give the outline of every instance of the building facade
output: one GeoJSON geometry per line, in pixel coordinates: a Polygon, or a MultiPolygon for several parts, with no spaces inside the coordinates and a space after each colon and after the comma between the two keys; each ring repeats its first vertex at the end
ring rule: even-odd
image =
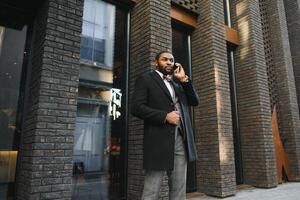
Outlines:
{"type": "MultiPolygon", "coordinates": [[[[162,50],[172,51],[176,61],[182,63],[200,97],[200,105],[191,110],[199,160],[188,165],[187,192],[199,192],[218,197],[235,195],[237,186],[245,184],[263,188],[272,188],[285,181],[300,181],[300,122],[299,118],[300,98],[300,6],[299,0],[226,0],[222,1],[186,0],[32,0],[28,1],[2,0],[0,5],[0,199],[40,200],[45,199],[70,199],[74,200],[115,199],[139,200],[142,194],[144,173],[142,168],[143,138],[143,122],[130,115],[131,95],[134,89],[134,82],[137,76],[154,68],[154,56],[162,50]]],[[[161,190],[160,199],[168,199],[167,177],[161,190]]]]}

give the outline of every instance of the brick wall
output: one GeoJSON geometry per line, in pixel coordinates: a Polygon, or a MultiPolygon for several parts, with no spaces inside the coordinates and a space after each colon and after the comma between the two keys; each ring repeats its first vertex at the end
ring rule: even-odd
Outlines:
{"type": "Polygon", "coordinates": [[[292,176],[294,180],[299,180],[299,164],[300,154],[297,146],[297,142],[300,138],[300,126],[298,106],[295,85],[291,54],[284,6],[283,1],[278,0],[274,1],[267,0],[260,2],[265,2],[266,13],[265,17],[267,18],[268,28],[272,34],[269,34],[270,45],[269,49],[272,55],[271,65],[274,67],[276,87],[278,102],[279,114],[282,139],[286,151],[287,151],[289,158],[292,176]]]}
{"type": "MultiPolygon", "coordinates": [[[[271,110],[276,106],[278,111],[278,95],[276,79],[276,74],[273,60],[273,56],[271,48],[271,40],[270,23],[268,23],[268,16],[267,7],[269,6],[267,1],[265,0],[260,0],[259,3],[261,19],[263,37],[264,47],[265,57],[267,70],[268,80],[270,98],[271,110]]],[[[281,118],[277,117],[279,129],[280,129],[280,119],[281,118]]],[[[279,112],[277,112],[278,117],[279,116],[279,112]]]]}
{"type": "MultiPolygon", "coordinates": [[[[170,1],[150,0],[146,0],[144,1],[138,1],[131,13],[131,26],[130,49],[129,89],[129,98],[130,98],[134,88],[134,82],[137,77],[138,76],[154,67],[154,60],[156,53],[157,53],[163,50],[171,50],[171,20],[169,15],[170,11],[170,1]]],[[[144,172],[142,168],[143,159],[142,161],[143,148],[142,144],[143,138],[143,125],[142,121],[134,117],[130,116],[129,124],[128,147],[128,199],[133,200],[140,200],[143,188],[144,172]]],[[[161,199],[167,199],[167,190],[166,181],[164,181],[164,185],[162,188],[161,199]]],[[[129,106],[130,108],[130,101],[129,106]]]]}
{"type": "Polygon", "coordinates": [[[31,63],[30,84],[26,115],[21,144],[18,175],[17,199],[33,199],[37,200],[41,199],[70,199],[71,195],[72,171],[73,135],[75,126],[77,89],[78,84],[81,23],[83,4],[81,0],[46,0],[39,10],[34,24],[33,37],[31,52],[31,63]]]}
{"type": "MultiPolygon", "coordinates": [[[[298,104],[298,108],[300,108],[300,50],[299,52],[300,44],[300,4],[299,0],[284,0],[284,4],[287,23],[289,38],[290,48],[292,59],[293,68],[296,87],[297,96],[298,104]]],[[[299,173],[300,175],[300,164],[299,160],[300,148],[300,131],[295,132],[289,140],[291,141],[286,145],[287,149],[292,149],[288,152],[294,152],[290,156],[293,160],[292,168],[294,180],[300,181],[299,173]]]]}
{"type": "MultiPolygon", "coordinates": [[[[31,55],[30,94],[28,99],[25,123],[22,135],[18,176],[18,199],[71,199],[73,137],[76,112],[80,40],[83,0],[46,0],[39,10],[34,26],[31,55]]],[[[160,50],[171,50],[171,21],[170,14],[171,2],[195,12],[199,12],[198,24],[192,35],[192,59],[193,83],[200,96],[200,105],[195,108],[195,133],[199,159],[197,163],[197,183],[198,191],[215,196],[223,197],[233,195],[236,189],[229,83],[226,46],[224,35],[224,23],[223,2],[198,0],[188,1],[174,0],[170,1],[144,0],[136,3],[131,12],[130,60],[129,79],[129,100],[134,88],[134,81],[137,76],[154,67],[154,57],[160,50]]],[[[269,92],[267,82],[266,63],[264,51],[262,28],[258,1],[250,0],[232,0],[233,27],[237,28],[241,37],[241,46],[237,49],[236,76],[241,130],[244,177],[245,183],[260,187],[276,187],[276,173],[273,141],[271,129],[271,116],[269,92]]],[[[299,167],[297,165],[300,140],[299,135],[297,114],[295,110],[295,95],[291,80],[291,67],[285,52],[280,51],[276,63],[278,73],[286,73],[280,86],[281,102],[287,102],[283,115],[292,120],[292,125],[284,125],[286,132],[290,133],[289,152],[293,159],[294,173],[298,179],[299,167]]],[[[141,120],[130,116],[129,123],[128,150],[128,200],[140,200],[143,188],[144,172],[142,168],[143,138],[143,124],[141,120]]],[[[299,28],[299,10],[295,5],[296,1],[286,1],[287,16],[296,83],[299,77],[297,73],[298,57],[297,45],[299,28]]],[[[274,12],[280,24],[272,26],[273,42],[280,37],[282,42],[275,42],[273,48],[288,48],[283,41],[287,41],[281,4],[274,4],[268,8],[270,13],[274,12]],[[275,12],[279,8],[279,13],[275,12]]],[[[159,199],[168,199],[168,189],[165,178],[159,199]]]]}
{"type": "Polygon", "coordinates": [[[177,5],[187,9],[193,12],[199,13],[199,1],[201,0],[172,0],[172,4],[173,3],[177,5]]]}
{"type": "Polygon", "coordinates": [[[199,158],[197,162],[197,183],[198,191],[211,195],[221,197],[229,196],[234,194],[236,189],[235,177],[234,154],[230,98],[229,79],[227,59],[227,54],[225,37],[223,5],[223,1],[217,1],[212,0],[208,1],[199,1],[199,11],[200,15],[198,19],[198,24],[192,35],[192,57],[193,83],[200,96],[200,105],[194,109],[195,117],[195,130],[198,154],[199,158]]]}
{"type": "Polygon", "coordinates": [[[259,5],[258,1],[252,0],[236,0],[236,24],[240,38],[240,45],[237,50],[236,69],[237,89],[240,125],[241,145],[243,161],[244,183],[260,187],[273,187],[277,185],[276,176],[275,157],[273,140],[271,126],[271,119],[270,100],[267,80],[266,65],[263,42],[263,38],[260,15],[259,5]]]}
{"type": "Polygon", "coordinates": [[[297,95],[299,110],[300,108],[300,67],[299,69],[300,63],[300,53],[299,49],[300,39],[300,4],[299,0],[284,0],[284,4],[287,22],[289,38],[291,50],[292,59],[294,70],[294,74],[296,83],[297,95]]]}

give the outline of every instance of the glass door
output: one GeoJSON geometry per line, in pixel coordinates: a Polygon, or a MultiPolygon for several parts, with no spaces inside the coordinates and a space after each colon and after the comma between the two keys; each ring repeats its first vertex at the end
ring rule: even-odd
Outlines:
{"type": "Polygon", "coordinates": [[[6,27],[0,26],[0,199],[6,200],[8,199],[12,199],[14,194],[15,177],[16,171],[17,157],[19,146],[19,142],[21,130],[21,115],[20,111],[23,103],[23,89],[22,85],[24,75],[23,64],[24,56],[26,55],[25,46],[27,31],[27,25],[21,30],[17,30],[6,27]]]}
{"type": "Polygon", "coordinates": [[[128,10],[102,0],[85,0],[84,4],[83,23],[81,39],[81,45],[80,60],[81,64],[80,73],[77,110],[76,126],[74,136],[73,180],[73,200],[117,200],[126,198],[126,185],[127,133],[127,105],[128,47],[128,10]]]}
{"type": "Polygon", "coordinates": [[[74,145],[74,180],[76,185],[76,189],[74,192],[75,199],[109,199],[108,195],[109,185],[109,162],[110,134],[108,120],[108,105],[102,102],[79,99],[77,116],[76,121],[76,129],[74,137],[75,144],[74,145]]]}

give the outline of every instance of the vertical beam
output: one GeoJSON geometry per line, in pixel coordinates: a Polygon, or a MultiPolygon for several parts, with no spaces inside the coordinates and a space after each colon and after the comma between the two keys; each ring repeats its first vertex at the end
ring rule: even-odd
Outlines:
{"type": "Polygon", "coordinates": [[[228,71],[226,42],[224,22],[223,1],[208,0],[199,2],[199,10],[200,14],[196,30],[192,33],[192,55],[193,83],[200,96],[200,105],[194,109],[195,117],[195,126],[196,142],[198,151],[197,172],[197,181],[198,191],[214,196],[223,197],[229,196],[235,194],[236,189],[234,159],[234,151],[232,129],[230,94],[229,77],[228,71]]]}
{"type": "Polygon", "coordinates": [[[17,183],[17,199],[28,200],[33,199],[37,200],[42,199],[71,199],[73,147],[73,138],[77,106],[77,94],[79,71],[80,40],[83,3],[77,0],[45,0],[38,12],[35,20],[33,34],[33,41],[31,51],[31,58],[32,72],[30,75],[29,92],[30,92],[27,105],[28,110],[25,114],[25,122],[20,150],[19,167],[17,183]]]}
{"type": "Polygon", "coordinates": [[[296,84],[297,95],[299,111],[300,109],[300,49],[299,51],[300,45],[300,1],[298,0],[284,0],[284,4],[285,10],[288,29],[289,39],[291,51],[292,60],[293,64],[295,80],[296,84]]]}
{"type": "Polygon", "coordinates": [[[300,66],[300,54],[299,50],[300,44],[300,33],[300,22],[294,20],[300,20],[300,1],[291,1],[284,4],[284,0],[277,0],[270,6],[268,6],[268,12],[270,28],[270,32],[272,32],[271,40],[273,57],[276,73],[278,75],[276,83],[278,92],[280,121],[281,123],[281,130],[285,136],[284,147],[288,155],[289,161],[290,162],[291,176],[293,181],[300,181],[300,134],[299,105],[299,99],[297,100],[296,88],[298,88],[298,96],[299,98],[300,86],[299,68],[300,66]],[[294,69],[292,68],[294,63],[294,69]]]}
{"type": "MultiPolygon", "coordinates": [[[[154,67],[154,58],[157,53],[163,50],[171,50],[171,18],[169,14],[171,9],[171,1],[149,0],[144,1],[137,1],[137,2],[131,13],[131,27],[130,50],[129,88],[129,99],[131,97],[134,87],[134,81],[138,76],[154,67]]],[[[142,166],[143,160],[143,124],[141,120],[131,116],[129,120],[128,152],[128,199],[135,200],[140,200],[141,198],[143,186],[143,175],[144,175],[142,166]]],[[[165,183],[160,197],[167,197],[167,188],[165,183]]],[[[130,107],[131,101],[129,101],[129,105],[130,107]]]]}
{"type": "Polygon", "coordinates": [[[276,173],[275,156],[271,125],[271,119],[270,100],[267,79],[265,56],[264,51],[262,29],[260,16],[259,3],[257,0],[236,0],[236,13],[237,27],[240,38],[240,45],[237,50],[236,73],[237,90],[239,110],[241,145],[243,161],[244,183],[260,187],[272,187],[276,186],[276,173]]]}

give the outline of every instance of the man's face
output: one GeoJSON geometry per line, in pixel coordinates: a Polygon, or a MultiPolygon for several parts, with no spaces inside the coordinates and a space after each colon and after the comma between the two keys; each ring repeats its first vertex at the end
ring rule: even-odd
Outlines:
{"type": "Polygon", "coordinates": [[[157,68],[158,70],[165,75],[171,75],[173,74],[174,58],[172,54],[170,53],[162,53],[157,61],[156,60],[157,68]]]}

